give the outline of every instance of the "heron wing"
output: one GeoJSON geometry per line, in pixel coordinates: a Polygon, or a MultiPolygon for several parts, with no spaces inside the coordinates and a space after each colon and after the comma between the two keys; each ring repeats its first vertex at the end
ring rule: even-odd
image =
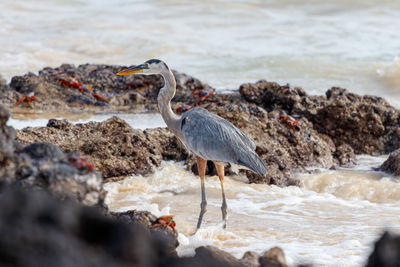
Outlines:
{"type": "Polygon", "coordinates": [[[192,152],[201,157],[208,160],[228,162],[245,166],[257,172],[261,172],[265,173],[265,167],[262,161],[254,151],[256,146],[247,136],[231,123],[220,117],[201,108],[194,108],[183,114],[181,124],[181,129],[185,144],[192,152]]]}

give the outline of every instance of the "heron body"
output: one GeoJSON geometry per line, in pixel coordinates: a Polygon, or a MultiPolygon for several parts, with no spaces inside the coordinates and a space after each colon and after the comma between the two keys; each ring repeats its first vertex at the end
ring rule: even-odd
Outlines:
{"type": "Polygon", "coordinates": [[[266,169],[260,157],[254,151],[256,147],[254,143],[242,132],[231,123],[224,119],[202,108],[194,108],[182,114],[181,123],[181,127],[184,139],[183,141],[189,150],[198,156],[204,159],[222,163],[226,162],[243,166],[259,174],[265,174],[266,169]]]}
{"type": "Polygon", "coordinates": [[[202,196],[201,209],[196,229],[200,228],[203,216],[206,211],[207,202],[206,201],[204,180],[207,160],[214,161],[221,184],[222,194],[222,203],[221,210],[225,229],[226,223],[227,207],[224,190],[224,163],[229,163],[239,165],[249,169],[257,174],[264,175],[266,172],[266,168],[262,160],[255,152],[256,146],[247,136],[231,123],[224,119],[202,108],[193,108],[179,116],[172,111],[170,103],[176,92],[176,83],[175,78],[171,71],[163,61],[156,59],[151,59],[140,65],[131,67],[118,73],[118,75],[125,75],[137,73],[158,74],[162,75],[164,79],[165,85],[160,91],[157,99],[160,112],[169,129],[173,132],[190,151],[196,155],[199,174],[201,181],[201,190],[202,196]]]}

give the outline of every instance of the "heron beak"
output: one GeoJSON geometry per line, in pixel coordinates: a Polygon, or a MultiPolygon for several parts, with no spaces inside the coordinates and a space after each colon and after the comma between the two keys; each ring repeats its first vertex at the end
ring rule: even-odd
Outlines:
{"type": "Polygon", "coordinates": [[[133,66],[123,70],[117,73],[117,75],[127,75],[139,73],[143,73],[143,69],[146,67],[142,64],[141,65],[133,66]]]}

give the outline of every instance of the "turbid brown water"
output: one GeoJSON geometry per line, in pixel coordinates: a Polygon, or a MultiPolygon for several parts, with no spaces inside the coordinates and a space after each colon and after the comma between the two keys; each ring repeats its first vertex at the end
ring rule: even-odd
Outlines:
{"type": "Polygon", "coordinates": [[[253,250],[260,253],[274,246],[279,246],[284,249],[289,263],[311,262],[321,266],[361,266],[371,251],[371,245],[384,229],[400,232],[400,182],[392,177],[386,177],[383,173],[371,171],[370,167],[379,165],[385,157],[360,156],[358,160],[360,165],[354,168],[333,171],[323,170],[315,174],[304,174],[297,176],[303,186],[282,188],[274,186],[255,184],[248,184],[245,177],[240,175],[227,177],[225,189],[227,194],[229,215],[227,231],[222,229],[220,209],[221,202],[219,181],[216,176],[207,178],[206,189],[209,206],[202,229],[192,236],[199,210],[200,196],[199,179],[178,164],[166,162],[155,174],[149,177],[133,176],[122,181],[106,184],[105,188],[108,192],[107,203],[112,211],[122,211],[130,209],[149,210],[158,215],[174,214],[181,245],[178,249],[180,255],[192,254],[195,247],[206,244],[216,245],[240,258],[246,250],[253,250]]]}

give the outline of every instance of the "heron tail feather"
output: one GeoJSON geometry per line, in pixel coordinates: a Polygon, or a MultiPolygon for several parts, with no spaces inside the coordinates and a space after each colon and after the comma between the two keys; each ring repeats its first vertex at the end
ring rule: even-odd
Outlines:
{"type": "Polygon", "coordinates": [[[255,173],[261,175],[265,175],[267,171],[266,167],[262,159],[253,151],[249,151],[249,153],[246,153],[246,156],[239,159],[238,163],[237,164],[244,166],[248,168],[255,173]]]}

